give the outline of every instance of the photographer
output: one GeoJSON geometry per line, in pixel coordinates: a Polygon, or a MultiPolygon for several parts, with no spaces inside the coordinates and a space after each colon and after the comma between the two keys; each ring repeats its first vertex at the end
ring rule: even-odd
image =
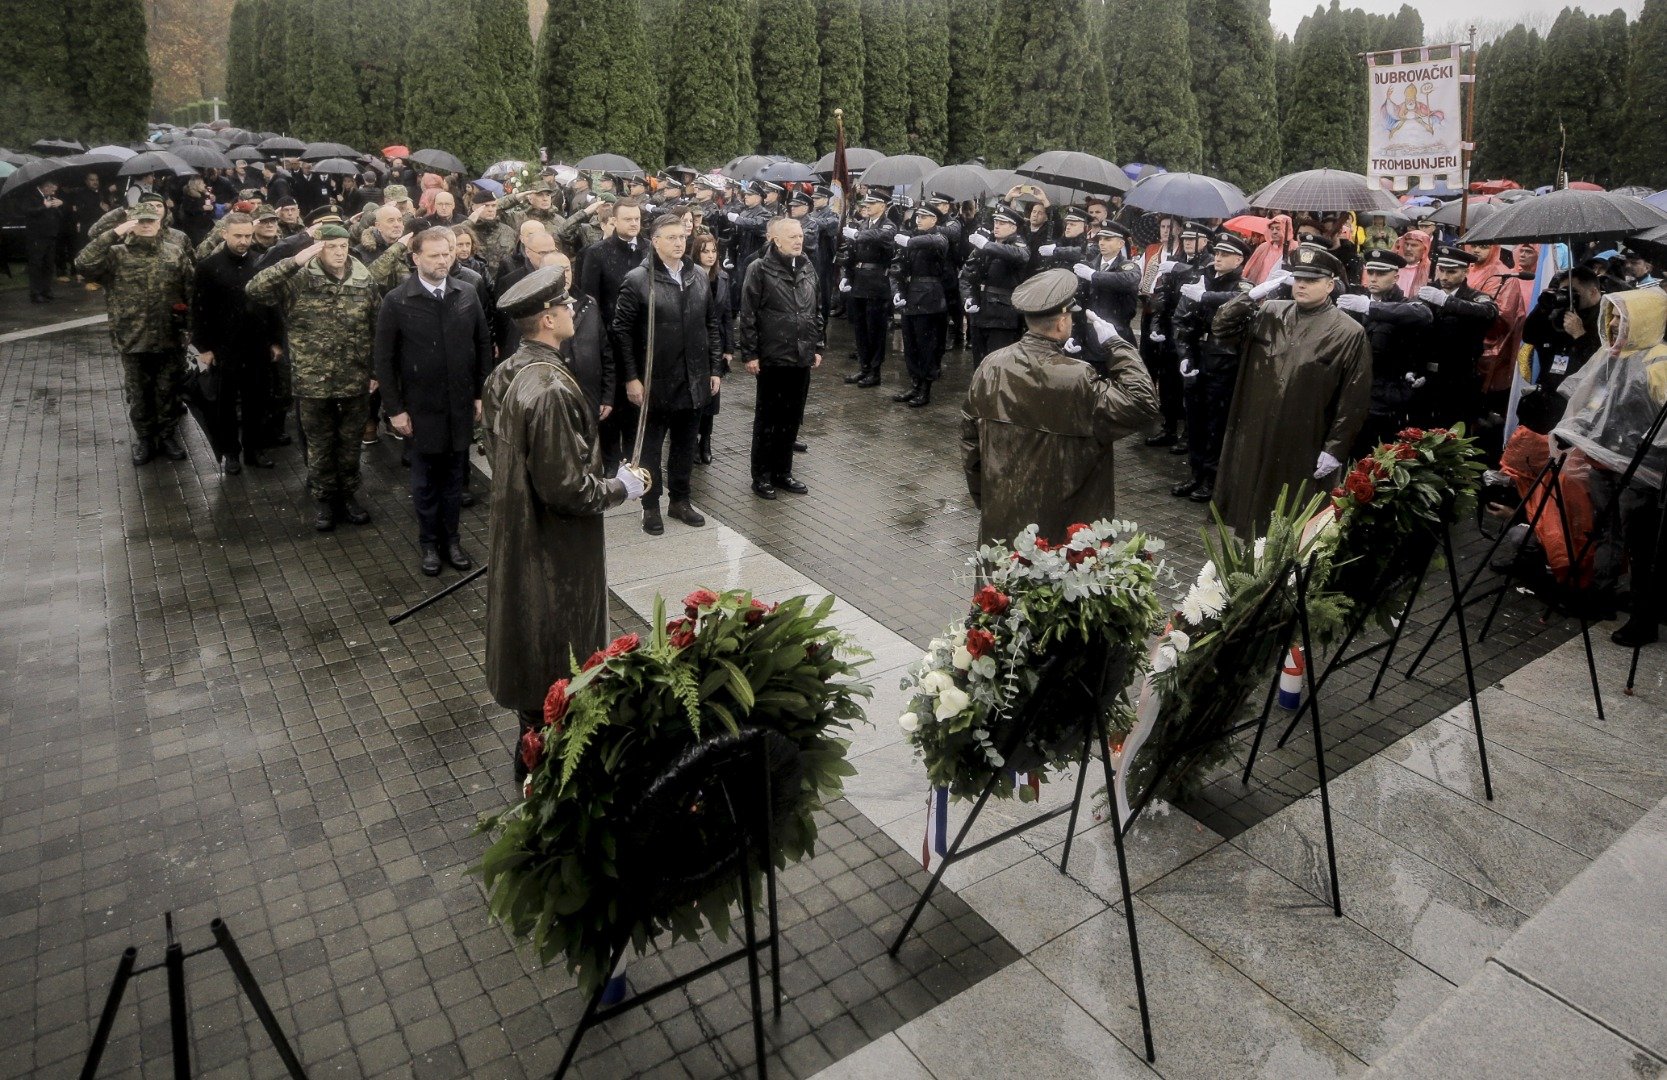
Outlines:
{"type": "Polygon", "coordinates": [[[1600,347],[1597,320],[1603,293],[1597,274],[1585,267],[1576,267],[1568,274],[1559,276],[1548,290],[1541,294],[1524,324],[1523,342],[1535,348],[1539,364],[1538,389],[1543,392],[1555,392],[1564,380],[1582,369],[1600,347]]]}

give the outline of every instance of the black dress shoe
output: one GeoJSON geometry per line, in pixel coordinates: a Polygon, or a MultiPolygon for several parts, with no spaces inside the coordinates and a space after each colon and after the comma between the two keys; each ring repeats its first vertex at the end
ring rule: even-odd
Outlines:
{"type": "Polygon", "coordinates": [[[711,465],[713,458],[710,436],[701,436],[698,443],[697,454],[697,458],[700,464],[705,465],[711,465]]]}
{"type": "Polygon", "coordinates": [[[843,381],[847,384],[859,384],[861,380],[867,377],[868,372],[864,369],[851,373],[845,376],[843,381]]]}
{"type": "Polygon", "coordinates": [[[362,525],[368,523],[371,519],[371,515],[351,494],[342,499],[340,511],[343,518],[350,523],[356,525],[362,525]]]}
{"type": "Polygon", "coordinates": [[[1206,483],[1198,486],[1192,491],[1188,497],[1194,502],[1205,503],[1210,502],[1213,497],[1213,484],[1206,483]]]}
{"type": "Polygon", "coordinates": [[[441,571],[442,565],[438,547],[431,545],[422,546],[420,566],[422,573],[431,577],[438,576],[441,571]]]}
{"type": "Polygon", "coordinates": [[[293,437],[286,432],[280,432],[273,440],[274,446],[281,447],[287,447],[293,444],[293,437]]]}
{"type": "Polygon", "coordinates": [[[1199,481],[1189,479],[1171,487],[1170,492],[1172,496],[1185,498],[1189,496],[1200,487],[1199,481]]]}
{"type": "Polygon", "coordinates": [[[855,385],[862,388],[869,388],[877,386],[881,384],[881,376],[877,370],[864,373],[856,382],[855,385]]]}
{"type": "Polygon", "coordinates": [[[1186,455],[1190,449],[1189,443],[1184,437],[1176,441],[1169,449],[1169,454],[1179,456],[1186,455]]]}
{"type": "Polygon", "coordinates": [[[466,489],[461,493],[460,502],[460,506],[466,508],[473,507],[476,503],[476,496],[470,491],[466,489]]]}
{"type": "Polygon", "coordinates": [[[706,522],[705,518],[687,501],[681,500],[672,500],[668,506],[667,515],[692,527],[702,527],[706,522]]]}
{"type": "Polygon", "coordinates": [[[752,483],[752,489],[755,494],[766,500],[775,500],[777,496],[777,489],[766,479],[754,479],[752,483]]]}
{"type": "Polygon", "coordinates": [[[1151,447],[1166,447],[1175,445],[1178,440],[1178,436],[1174,432],[1167,431],[1148,437],[1143,441],[1145,445],[1151,447]]]}
{"type": "Polygon", "coordinates": [[[790,475],[776,475],[775,480],[775,486],[779,489],[798,495],[806,494],[808,490],[807,485],[790,475]]]}
{"type": "Polygon", "coordinates": [[[158,441],[160,450],[165,456],[174,461],[181,461],[187,458],[187,452],[172,432],[161,436],[158,441]]]}
{"type": "Polygon", "coordinates": [[[802,453],[808,452],[808,445],[801,441],[795,441],[793,445],[793,452],[802,453]]]}
{"type": "Polygon", "coordinates": [[[898,403],[907,403],[911,401],[920,393],[922,385],[921,380],[913,380],[910,388],[899,392],[893,395],[892,400],[898,403]]]}
{"type": "Polygon", "coordinates": [[[333,531],[336,521],[336,511],[333,501],[328,499],[319,499],[317,503],[317,510],[313,525],[316,531],[323,532],[333,531]]]}
{"type": "Polygon", "coordinates": [[[467,571],[473,568],[473,563],[471,558],[462,548],[459,542],[453,541],[447,546],[445,554],[445,561],[456,570],[467,571]]]}
{"type": "Polygon", "coordinates": [[[921,408],[930,404],[932,383],[928,381],[923,381],[913,396],[905,402],[910,408],[921,408]]]}
{"type": "Polygon", "coordinates": [[[265,469],[275,468],[276,461],[263,451],[253,451],[245,454],[243,458],[245,464],[253,467],[265,469]]]}
{"type": "Polygon", "coordinates": [[[154,456],[154,447],[152,441],[147,438],[136,438],[131,449],[131,456],[134,466],[142,466],[152,460],[154,456]]]}
{"type": "Polygon", "coordinates": [[[1656,621],[1635,616],[1624,625],[1611,634],[1611,642],[1626,648],[1635,648],[1655,643],[1659,640],[1659,629],[1656,621]]]}
{"type": "Polygon", "coordinates": [[[642,526],[644,531],[651,535],[660,535],[664,533],[664,523],[658,506],[645,504],[642,513],[642,526]]]}
{"type": "Polygon", "coordinates": [[[235,455],[225,458],[222,466],[223,472],[227,475],[236,475],[240,473],[242,469],[241,463],[235,455]]]}

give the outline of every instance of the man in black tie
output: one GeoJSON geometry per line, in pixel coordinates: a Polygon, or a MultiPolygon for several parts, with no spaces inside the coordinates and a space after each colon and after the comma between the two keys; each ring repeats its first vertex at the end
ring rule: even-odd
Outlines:
{"type": "Polygon", "coordinates": [[[491,333],[485,312],[471,285],[448,276],[453,260],[454,237],[450,229],[430,227],[413,240],[412,258],[417,271],[386,295],[379,311],[374,351],[375,370],[389,422],[411,447],[413,500],[418,520],[422,571],[431,577],[441,572],[441,554],[456,570],[470,570],[472,561],[460,544],[458,529],[468,449],[481,414],[481,389],[492,365],[491,333]]]}

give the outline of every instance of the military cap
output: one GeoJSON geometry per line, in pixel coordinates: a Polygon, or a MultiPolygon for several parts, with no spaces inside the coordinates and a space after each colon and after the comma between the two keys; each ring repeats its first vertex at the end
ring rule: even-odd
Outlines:
{"type": "Polygon", "coordinates": [[[952,205],[954,201],[949,197],[937,191],[926,196],[924,201],[929,203],[941,205],[946,207],[952,205]]]}
{"type": "Polygon", "coordinates": [[[345,240],[350,238],[348,231],[338,223],[325,224],[318,232],[317,238],[320,242],[332,240],[345,240]]]}
{"type": "Polygon", "coordinates": [[[1302,244],[1288,258],[1288,269],[1292,276],[1300,278],[1318,278],[1327,277],[1340,279],[1345,276],[1345,270],[1341,262],[1328,250],[1317,245],[1302,244]]]}
{"type": "MultiPolygon", "coordinates": [[[[290,207],[298,207],[298,201],[292,196],[287,196],[277,201],[275,205],[279,209],[290,207]]],[[[388,191],[398,188],[398,185],[391,185],[388,191]]],[[[403,188],[398,189],[403,193],[403,188]]]]}
{"type": "Polygon", "coordinates": [[[992,223],[999,221],[1005,221],[1017,227],[1022,227],[1024,223],[1024,217],[1017,210],[1004,206],[996,209],[992,216],[992,223]]]}
{"type": "Polygon", "coordinates": [[[790,197],[788,201],[790,205],[797,205],[812,206],[812,201],[811,196],[802,191],[795,191],[790,197]]]}
{"type": "Polygon", "coordinates": [[[623,181],[626,185],[647,188],[648,184],[646,177],[642,175],[631,174],[627,175],[613,174],[616,183],[623,181]]]}
{"type": "Polygon", "coordinates": [[[661,172],[657,178],[659,183],[662,188],[675,188],[681,191],[684,187],[684,181],[678,176],[665,172],[661,172]]]}
{"type": "Polygon", "coordinates": [[[937,208],[929,203],[923,202],[919,206],[915,207],[913,213],[916,218],[926,214],[936,220],[940,219],[940,214],[937,208]]]}
{"type": "Polygon", "coordinates": [[[1406,266],[1406,259],[1394,250],[1380,247],[1373,247],[1364,252],[1363,257],[1364,269],[1378,271],[1399,270],[1406,266]]]}
{"type": "Polygon", "coordinates": [[[567,290],[567,277],[565,269],[559,265],[548,265],[533,271],[509,288],[497,301],[497,308],[513,320],[534,315],[556,305],[566,303],[571,299],[567,290]]]}
{"type": "Polygon", "coordinates": [[[1210,227],[1194,221],[1189,220],[1183,224],[1180,235],[1183,239],[1189,237],[1203,239],[1210,239],[1214,232],[1210,227]]]}
{"type": "Polygon", "coordinates": [[[256,221],[267,220],[272,220],[278,218],[278,213],[276,208],[268,204],[263,203],[256,206],[253,212],[253,216],[256,221]]]}
{"type": "Polygon", "coordinates": [[[1062,212],[1063,219],[1067,221],[1076,221],[1085,223],[1091,220],[1090,216],[1085,207],[1072,205],[1066,207],[1062,212]]]}
{"type": "Polygon", "coordinates": [[[1246,258],[1250,255],[1250,245],[1242,238],[1228,231],[1223,231],[1216,235],[1212,244],[1212,250],[1246,258]]]}
{"type": "Polygon", "coordinates": [[[322,225],[341,224],[342,219],[338,210],[331,206],[323,206],[317,208],[306,216],[306,225],[322,225]]]}
{"type": "Polygon", "coordinates": [[[495,203],[498,198],[490,190],[470,184],[470,200],[473,205],[483,205],[495,203]]]}
{"type": "Polygon", "coordinates": [[[1023,315],[1048,315],[1076,309],[1075,300],[1079,281],[1072,271],[1060,268],[1040,272],[1028,279],[1013,290],[1011,299],[1012,307],[1023,315]]]}
{"type": "Polygon", "coordinates": [[[782,185],[768,180],[755,180],[754,185],[761,194],[766,194],[772,192],[780,194],[785,190],[782,185]]]}
{"type": "Polygon", "coordinates": [[[258,201],[261,193],[257,188],[243,188],[238,190],[238,199],[243,200],[258,201]]]}
{"type": "Polygon", "coordinates": [[[863,195],[861,202],[866,203],[888,204],[890,200],[888,196],[871,189],[863,195]]]}
{"type": "Polygon", "coordinates": [[[384,187],[383,192],[385,201],[394,202],[406,200],[410,198],[407,187],[401,184],[389,184],[384,187]]]}
{"type": "Polygon", "coordinates": [[[814,198],[820,198],[831,199],[833,196],[833,190],[827,185],[819,184],[815,186],[812,194],[814,198]]]}
{"type": "Polygon", "coordinates": [[[164,204],[159,200],[142,199],[131,210],[131,217],[137,221],[158,221],[164,216],[164,204]]]}
{"type": "Polygon", "coordinates": [[[695,178],[694,184],[699,187],[714,191],[723,191],[727,185],[724,178],[708,174],[703,174],[695,178]]]}
{"type": "Polygon", "coordinates": [[[527,194],[536,193],[552,193],[553,189],[550,183],[543,178],[539,178],[528,184],[522,191],[527,194]]]}
{"type": "Polygon", "coordinates": [[[1435,246],[1434,261],[1436,265],[1444,265],[1450,267],[1468,267],[1477,261],[1476,257],[1456,244],[1450,245],[1439,244],[1435,246]]]}
{"type": "Polygon", "coordinates": [[[1128,241],[1132,236],[1130,229],[1123,223],[1108,219],[1097,227],[1097,236],[1102,237],[1109,235],[1116,235],[1128,241]]]}
{"type": "Polygon", "coordinates": [[[157,192],[151,191],[146,191],[140,194],[138,203],[154,203],[160,206],[165,206],[166,201],[163,195],[157,192]]]}

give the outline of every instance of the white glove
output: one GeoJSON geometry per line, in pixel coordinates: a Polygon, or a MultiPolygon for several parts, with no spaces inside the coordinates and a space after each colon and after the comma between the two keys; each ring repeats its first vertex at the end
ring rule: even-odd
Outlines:
{"type": "Polygon", "coordinates": [[[1248,294],[1252,300],[1260,301],[1276,292],[1285,282],[1284,278],[1277,274],[1270,277],[1260,284],[1253,287],[1248,294]]]}
{"type": "Polygon", "coordinates": [[[1079,262],[1073,266],[1073,271],[1079,279],[1086,281],[1090,281],[1095,272],[1094,268],[1088,264],[1079,262]]]}
{"type": "Polygon", "coordinates": [[[908,248],[912,238],[909,234],[898,233],[893,238],[894,243],[901,248],[908,248]]]}
{"type": "Polygon", "coordinates": [[[1121,340],[1121,336],[1114,324],[1090,310],[1084,312],[1088,322],[1094,331],[1099,344],[1104,345],[1109,341],[1114,339],[1121,340]]]}
{"type": "Polygon", "coordinates": [[[1420,376],[1413,372],[1407,372],[1404,377],[1406,382],[1410,388],[1415,390],[1421,388],[1427,381],[1424,377],[1420,376]]]}
{"type": "Polygon", "coordinates": [[[1179,291],[1182,296],[1194,302],[1198,302],[1204,294],[1205,288],[1202,282],[1194,282],[1180,287],[1179,291]]]}
{"type": "Polygon", "coordinates": [[[980,250],[990,242],[990,238],[981,233],[975,232],[969,239],[969,244],[974,248],[980,250]]]}
{"type": "Polygon", "coordinates": [[[1437,287],[1426,285],[1418,289],[1417,298],[1437,308],[1443,307],[1448,300],[1448,293],[1437,287]]]}
{"type": "Polygon", "coordinates": [[[642,498],[646,490],[646,485],[642,479],[628,464],[622,463],[617,470],[615,478],[622,483],[625,488],[628,501],[642,498]]]}
{"type": "Polygon", "coordinates": [[[1332,474],[1340,467],[1341,463],[1329,453],[1322,451],[1318,456],[1313,476],[1314,480],[1321,480],[1332,474]]]}
{"type": "Polygon", "coordinates": [[[1038,254],[1044,257],[1052,257],[1058,246],[1052,243],[1042,244],[1038,249],[1038,254]]]}
{"type": "Polygon", "coordinates": [[[858,230],[850,226],[844,226],[841,231],[843,237],[848,240],[856,240],[858,235],[858,230]]]}
{"type": "Polygon", "coordinates": [[[852,287],[847,279],[849,278],[841,277],[838,287],[838,291],[842,293],[848,293],[852,291],[852,287]]]}
{"type": "Polygon", "coordinates": [[[1148,340],[1157,343],[1162,343],[1166,341],[1166,336],[1160,333],[1154,332],[1148,333],[1148,340]]]}
{"type": "Polygon", "coordinates": [[[733,211],[731,211],[726,214],[727,219],[732,223],[737,223],[740,219],[740,213],[733,211]]]}
{"type": "Polygon", "coordinates": [[[1182,358],[1180,365],[1180,373],[1184,381],[1192,381],[1197,377],[1198,371],[1190,366],[1190,362],[1188,358],[1182,358]]]}
{"type": "Polygon", "coordinates": [[[893,294],[893,301],[894,307],[900,309],[907,306],[907,302],[904,296],[900,294],[893,294]]]}
{"type": "Polygon", "coordinates": [[[1336,306],[1343,311],[1360,314],[1368,314],[1371,302],[1368,296],[1356,294],[1346,294],[1336,299],[1336,306]]]}
{"type": "Polygon", "coordinates": [[[979,312],[980,306],[970,299],[966,299],[963,306],[966,313],[970,314],[979,312]]]}
{"type": "Polygon", "coordinates": [[[1184,264],[1176,260],[1163,260],[1158,267],[1158,275],[1167,275],[1184,264]]]}
{"type": "Polygon", "coordinates": [[[1075,356],[1081,353],[1082,347],[1078,345],[1075,338],[1071,337],[1061,344],[1061,349],[1065,354],[1075,356]]]}

